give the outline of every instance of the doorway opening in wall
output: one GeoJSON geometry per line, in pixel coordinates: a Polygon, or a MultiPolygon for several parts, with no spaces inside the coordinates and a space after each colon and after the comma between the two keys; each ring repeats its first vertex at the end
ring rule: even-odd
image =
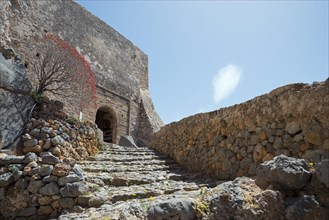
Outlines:
{"type": "Polygon", "coordinates": [[[96,115],[96,119],[95,123],[97,124],[98,128],[102,130],[103,132],[103,138],[104,142],[111,143],[116,143],[117,125],[117,120],[114,111],[109,107],[102,107],[98,109],[96,115]]]}

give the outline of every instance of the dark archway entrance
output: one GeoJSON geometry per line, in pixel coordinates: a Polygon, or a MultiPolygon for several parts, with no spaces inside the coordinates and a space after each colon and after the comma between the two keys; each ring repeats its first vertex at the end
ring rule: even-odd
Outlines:
{"type": "Polygon", "coordinates": [[[102,130],[103,132],[103,136],[104,142],[112,143],[116,143],[117,127],[117,120],[114,112],[111,108],[107,107],[103,107],[99,108],[96,114],[96,119],[95,123],[97,124],[98,128],[102,130]]]}

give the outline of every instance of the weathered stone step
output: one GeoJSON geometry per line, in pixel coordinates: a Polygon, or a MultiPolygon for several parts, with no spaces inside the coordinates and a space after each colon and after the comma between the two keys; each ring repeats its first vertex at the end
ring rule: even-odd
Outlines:
{"type": "Polygon", "coordinates": [[[127,151],[122,151],[118,152],[116,151],[112,151],[114,152],[110,152],[106,153],[109,155],[116,156],[163,156],[162,154],[154,152],[143,152],[127,151]]]}
{"type": "Polygon", "coordinates": [[[194,191],[199,190],[201,186],[194,183],[193,182],[189,183],[181,181],[166,180],[162,182],[154,182],[141,185],[121,186],[107,186],[100,187],[93,183],[91,187],[92,194],[99,194],[98,189],[102,190],[101,194],[112,202],[114,203],[120,201],[124,201],[134,199],[140,199],[147,198],[151,196],[154,197],[166,194],[174,194],[179,192],[179,194],[188,194],[189,191],[194,191]]]}
{"type": "MultiPolygon", "coordinates": [[[[87,160],[78,162],[85,171],[86,182],[90,190],[88,195],[84,195],[85,197],[80,199],[100,197],[103,205],[99,209],[92,208],[88,208],[82,213],[61,215],[59,219],[63,220],[70,219],[88,219],[92,216],[97,219],[130,219],[129,217],[123,218],[123,213],[127,213],[127,207],[145,207],[145,211],[154,201],[161,201],[167,198],[176,198],[180,196],[187,198],[193,198],[200,194],[201,187],[207,187],[218,184],[213,180],[207,177],[206,179],[202,173],[191,173],[185,168],[180,166],[173,160],[154,151],[147,148],[136,148],[122,147],[117,145],[107,144],[102,152],[95,156],[91,157],[87,160]],[[98,212],[107,214],[102,214],[98,215],[98,212]],[[96,216],[93,212],[97,212],[96,216]]],[[[91,206],[88,201],[81,207],[87,207],[91,206]]]]}
{"type": "Polygon", "coordinates": [[[110,200],[114,203],[120,201],[124,201],[134,199],[138,199],[149,198],[150,196],[155,197],[166,194],[173,194],[177,192],[182,191],[179,193],[186,193],[186,195],[188,191],[195,191],[200,189],[200,187],[195,184],[171,181],[165,181],[167,182],[146,184],[141,187],[140,186],[118,187],[108,187],[109,193],[110,191],[109,196],[110,200]]]}
{"type": "Polygon", "coordinates": [[[153,160],[141,160],[123,161],[118,162],[116,161],[82,161],[78,162],[82,167],[89,166],[96,166],[100,165],[104,166],[119,165],[124,165],[128,166],[135,165],[161,165],[178,164],[173,160],[169,159],[163,160],[155,159],[153,160]]]}
{"type": "Polygon", "coordinates": [[[122,151],[139,152],[155,152],[154,150],[149,148],[143,147],[136,148],[134,147],[126,147],[115,145],[117,146],[110,146],[104,145],[103,150],[104,151],[108,151],[106,152],[113,151],[119,152],[122,151]]]}
{"type": "Polygon", "coordinates": [[[86,176],[88,176],[86,180],[91,182],[95,182],[102,183],[102,182],[107,185],[118,186],[122,186],[139,185],[146,184],[154,182],[158,182],[168,180],[173,180],[178,181],[191,179],[191,177],[187,175],[184,175],[169,173],[166,171],[159,171],[155,172],[142,172],[144,173],[138,172],[140,173],[134,172],[126,172],[110,173],[106,172],[96,173],[90,173],[86,176]]]}
{"type": "MultiPolygon", "coordinates": [[[[163,201],[167,201],[170,199],[181,200],[187,198],[194,198],[200,193],[197,191],[195,192],[190,192],[186,195],[177,195],[179,194],[171,195],[162,195],[152,198],[148,197],[143,199],[135,199],[123,201],[119,201],[115,203],[111,204],[105,204],[98,208],[90,208],[85,210],[81,213],[76,213],[72,212],[61,215],[58,219],[61,220],[79,220],[102,219],[120,220],[125,219],[139,219],[134,215],[129,214],[133,211],[140,210],[145,213],[150,207],[163,201]]],[[[140,219],[145,219],[142,215],[140,219]]]]}
{"type": "Polygon", "coordinates": [[[165,160],[170,158],[162,156],[155,156],[157,155],[151,156],[120,156],[102,155],[96,155],[98,156],[90,157],[86,160],[91,161],[111,161],[115,162],[130,161],[137,161],[148,160],[161,159],[165,160]]]}
{"type": "Polygon", "coordinates": [[[103,150],[99,152],[101,153],[105,153],[112,154],[110,153],[119,154],[135,153],[146,154],[150,154],[154,153],[155,154],[159,154],[159,153],[153,150],[144,150],[130,149],[132,150],[121,149],[117,150],[113,149],[103,149],[103,150]]]}
{"type": "Polygon", "coordinates": [[[155,171],[166,170],[173,170],[177,171],[182,169],[182,167],[176,164],[170,165],[139,165],[127,166],[123,165],[103,166],[102,165],[96,166],[85,166],[84,169],[85,171],[90,172],[134,172],[139,171],[137,172],[147,171],[151,172],[155,171]]]}
{"type": "Polygon", "coordinates": [[[104,148],[103,147],[102,152],[120,152],[118,153],[123,152],[131,152],[148,153],[158,153],[158,152],[152,149],[146,148],[104,148]]]}

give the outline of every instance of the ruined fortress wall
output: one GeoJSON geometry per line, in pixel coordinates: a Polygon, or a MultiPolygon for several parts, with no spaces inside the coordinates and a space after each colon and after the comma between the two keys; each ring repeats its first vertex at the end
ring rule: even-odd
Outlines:
{"type": "Polygon", "coordinates": [[[255,98],[244,103],[208,113],[198,114],[170,124],[160,129],[153,137],[152,147],[175,159],[179,163],[195,171],[201,171],[221,179],[232,179],[237,176],[254,176],[256,168],[259,164],[281,154],[300,158],[304,158],[316,163],[329,157],[329,79],[324,82],[310,85],[304,84],[292,84],[278,88],[267,94],[255,98]]]}
{"type": "MultiPolygon", "coordinates": [[[[44,0],[40,1],[24,0],[4,0],[0,2],[0,22],[1,26],[0,37],[0,51],[6,48],[13,48],[17,54],[27,66],[35,55],[34,47],[41,37],[46,33],[52,33],[59,36],[76,48],[90,63],[93,71],[95,75],[98,86],[114,92],[110,95],[99,88],[97,96],[99,97],[98,108],[105,105],[113,110],[118,117],[119,123],[126,123],[118,128],[118,135],[130,134],[140,139],[144,139],[144,137],[137,137],[137,128],[141,127],[138,123],[144,123],[137,117],[144,113],[156,118],[157,123],[151,123],[149,128],[145,129],[154,131],[159,129],[158,124],[162,125],[161,120],[155,111],[149,112],[141,112],[141,90],[148,90],[148,58],[141,50],[120,34],[101,20],[84,9],[72,0],[44,0]],[[122,97],[130,100],[130,102],[122,102],[122,97]],[[113,94],[118,94],[115,98],[113,94]]],[[[92,106],[88,109],[83,111],[86,119],[94,121],[97,110],[92,106]]],[[[67,109],[77,116],[79,112],[77,103],[67,103],[67,109]]],[[[148,97],[149,104],[153,105],[150,97],[148,97]]]]}

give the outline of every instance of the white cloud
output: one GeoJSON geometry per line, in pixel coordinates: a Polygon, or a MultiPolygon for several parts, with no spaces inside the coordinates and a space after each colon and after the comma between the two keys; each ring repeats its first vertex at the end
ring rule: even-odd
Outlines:
{"type": "Polygon", "coordinates": [[[242,74],[242,69],[232,64],[230,64],[220,69],[213,79],[212,84],[214,90],[213,97],[215,103],[219,103],[220,102],[224,99],[228,97],[231,93],[233,93],[239,82],[242,74]]]}

